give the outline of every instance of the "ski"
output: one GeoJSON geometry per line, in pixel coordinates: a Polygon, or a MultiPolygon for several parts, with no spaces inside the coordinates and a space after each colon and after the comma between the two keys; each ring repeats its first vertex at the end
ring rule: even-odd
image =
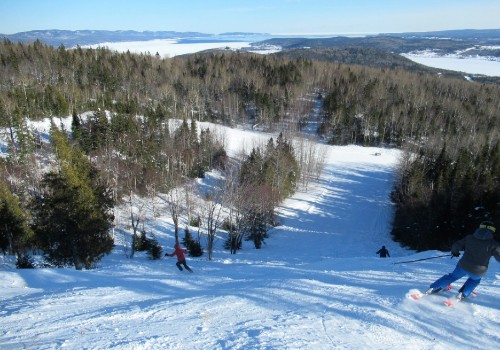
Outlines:
{"type": "Polygon", "coordinates": [[[451,299],[447,299],[449,300],[444,301],[444,305],[448,307],[452,307],[454,304],[452,300],[451,299]]]}
{"type": "Polygon", "coordinates": [[[409,297],[414,300],[419,300],[423,297],[427,295],[426,294],[421,292],[421,291],[416,290],[418,291],[411,292],[409,293],[409,297]]]}
{"type": "Polygon", "coordinates": [[[419,300],[426,296],[432,295],[436,295],[446,291],[448,291],[452,289],[451,285],[448,285],[448,286],[444,288],[438,292],[430,294],[422,292],[418,290],[409,291],[411,292],[407,295],[412,299],[415,300],[419,300]]]}
{"type": "Polygon", "coordinates": [[[453,298],[450,298],[444,301],[444,305],[448,307],[452,307],[464,301],[464,299],[461,299],[457,297],[453,298]]]}
{"type": "Polygon", "coordinates": [[[444,301],[444,305],[450,307],[451,307],[459,303],[465,302],[471,298],[473,298],[477,296],[478,295],[474,292],[473,292],[467,297],[462,299],[458,298],[457,297],[448,299],[444,301]]]}

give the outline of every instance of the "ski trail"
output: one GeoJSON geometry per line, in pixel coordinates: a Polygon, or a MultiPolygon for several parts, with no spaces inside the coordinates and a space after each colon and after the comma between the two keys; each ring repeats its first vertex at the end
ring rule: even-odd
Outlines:
{"type": "Polygon", "coordinates": [[[333,339],[332,339],[328,333],[328,330],[326,326],[325,319],[325,315],[327,310],[326,307],[323,311],[321,318],[322,329],[323,329],[325,335],[329,341],[332,346],[332,348],[336,348],[336,344],[333,339]]]}

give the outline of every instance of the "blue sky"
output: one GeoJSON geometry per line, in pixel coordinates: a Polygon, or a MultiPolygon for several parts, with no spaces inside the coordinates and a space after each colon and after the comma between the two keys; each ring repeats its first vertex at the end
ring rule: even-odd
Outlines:
{"type": "Polygon", "coordinates": [[[214,34],[235,31],[270,33],[276,34],[285,33],[323,33],[327,34],[399,32],[459,29],[487,29],[500,28],[500,0],[294,0],[253,0],[249,1],[211,0],[183,0],[179,1],[155,0],[0,0],[0,33],[7,34],[40,29],[57,29],[74,30],[85,29],[108,30],[153,30],[194,31],[214,34]]]}

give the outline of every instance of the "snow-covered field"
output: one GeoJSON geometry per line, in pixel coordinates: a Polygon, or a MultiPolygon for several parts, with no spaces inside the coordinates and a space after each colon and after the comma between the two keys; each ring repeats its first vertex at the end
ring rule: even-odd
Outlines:
{"type": "MultiPolygon", "coordinates": [[[[76,271],[72,268],[20,270],[10,269],[7,259],[0,260],[0,349],[341,349],[497,349],[500,342],[500,273],[499,264],[492,261],[488,275],[477,289],[477,297],[453,307],[443,306],[445,299],[453,296],[461,284],[457,282],[451,292],[414,301],[406,296],[413,289],[425,290],[432,281],[453,269],[457,259],[443,258],[404,264],[393,263],[443,254],[435,251],[417,253],[402,248],[391,241],[389,232],[393,209],[389,197],[399,152],[391,149],[352,146],[336,147],[322,145],[327,148],[326,166],[319,183],[285,201],[279,211],[281,225],[273,229],[263,248],[257,251],[248,241],[235,256],[222,249],[223,233],[217,242],[213,260],[208,262],[207,257],[187,258],[194,274],[177,271],[174,257],[151,261],[142,254],[128,260],[119,234],[114,252],[103,259],[96,270],[76,271]],[[391,253],[391,258],[381,259],[374,253],[385,244],[391,253]]],[[[246,148],[269,137],[261,133],[218,127],[226,136],[228,152],[235,156],[244,143],[246,148]]],[[[171,253],[174,242],[172,222],[164,210],[148,227],[167,251],[171,253]]],[[[208,176],[199,185],[210,185],[212,179],[208,176]]]]}
{"type": "Polygon", "coordinates": [[[428,66],[436,68],[464,72],[470,74],[477,74],[489,76],[500,76],[500,60],[491,58],[481,57],[477,57],[473,58],[469,57],[465,57],[458,55],[451,55],[441,56],[428,52],[423,52],[421,53],[412,53],[401,55],[415,62],[428,66]]]}
{"type": "Polygon", "coordinates": [[[93,45],[81,46],[89,48],[106,47],[113,51],[124,52],[130,51],[131,53],[144,54],[150,53],[152,55],[159,54],[161,58],[173,57],[178,55],[189,54],[211,49],[217,49],[221,48],[234,50],[249,47],[250,42],[231,41],[225,42],[213,42],[191,43],[181,43],[175,39],[155,39],[157,40],[143,41],[119,42],[109,42],[93,45]]]}

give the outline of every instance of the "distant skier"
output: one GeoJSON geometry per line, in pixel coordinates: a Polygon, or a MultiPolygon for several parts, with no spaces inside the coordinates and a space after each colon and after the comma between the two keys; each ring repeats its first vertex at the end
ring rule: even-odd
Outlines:
{"type": "Polygon", "coordinates": [[[381,258],[391,257],[390,256],[389,251],[387,250],[385,246],[381,246],[383,247],[375,253],[378,254],[379,254],[381,258]]]}
{"type": "Polygon", "coordinates": [[[166,253],[165,256],[168,256],[173,257],[175,254],[177,257],[177,261],[176,265],[181,272],[184,269],[180,266],[183,265],[188,271],[193,272],[190,267],[186,264],[186,260],[184,254],[188,252],[187,251],[186,249],[180,247],[179,244],[175,244],[175,250],[174,252],[170,254],[166,253]]]}
{"type": "Polygon", "coordinates": [[[430,285],[430,289],[425,294],[433,294],[438,292],[446,286],[467,275],[468,278],[460,289],[456,299],[461,300],[469,296],[475,288],[479,285],[481,278],[485,275],[488,268],[489,262],[492,255],[500,263],[500,243],[495,240],[493,236],[496,229],[493,223],[489,221],[486,221],[481,223],[474,233],[467,236],[453,244],[451,250],[452,257],[460,257],[460,251],[464,251],[463,257],[458,262],[453,272],[443,276],[430,285]]]}

